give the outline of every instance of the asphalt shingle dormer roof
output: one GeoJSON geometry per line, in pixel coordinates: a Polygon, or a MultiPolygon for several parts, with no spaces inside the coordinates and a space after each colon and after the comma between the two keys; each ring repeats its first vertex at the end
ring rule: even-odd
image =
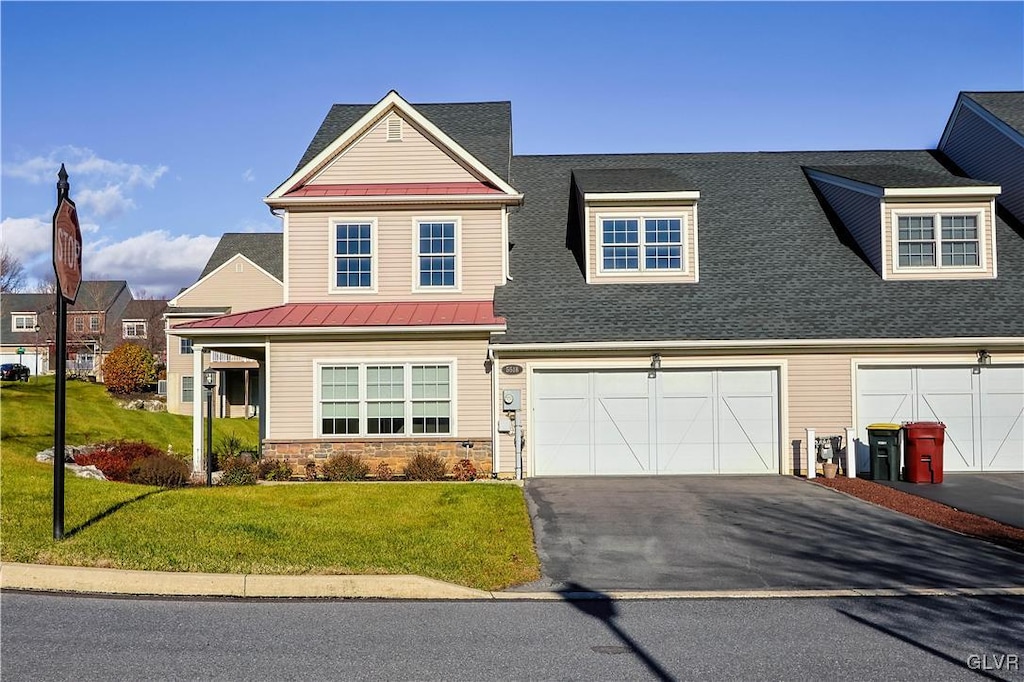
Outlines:
{"type": "MultiPolygon", "coordinates": [[[[511,102],[414,104],[410,105],[502,179],[508,181],[511,152],[511,102]]],[[[325,118],[296,167],[296,173],[344,133],[371,109],[373,105],[359,104],[334,104],[325,118]]]]}
{"type": "Polygon", "coordinates": [[[201,279],[238,254],[243,255],[277,279],[283,282],[283,233],[225,233],[221,238],[201,274],[201,279]]]}
{"type": "Polygon", "coordinates": [[[992,185],[982,181],[954,175],[944,170],[940,172],[892,164],[886,165],[849,165],[835,166],[821,165],[812,167],[811,169],[881,188],[949,188],[992,185]]]}
{"type": "Polygon", "coordinates": [[[1024,137],[1024,92],[964,92],[963,94],[971,99],[1008,125],[1024,137]]]}
{"type": "Polygon", "coordinates": [[[997,218],[998,279],[977,280],[885,281],[863,260],[844,225],[831,222],[803,169],[807,167],[899,167],[901,180],[936,175],[951,183],[958,182],[929,151],[863,151],[855,152],[815,152],[537,156],[513,156],[511,181],[527,198],[510,216],[511,281],[495,290],[495,312],[507,319],[508,332],[495,338],[497,343],[611,342],[681,340],[883,339],[888,338],[1024,337],[1024,237],[997,218]],[[695,283],[587,284],[567,238],[574,225],[569,208],[571,176],[590,169],[633,169],[654,167],[691,180],[698,191],[699,281],[695,283]]]}
{"type": "Polygon", "coordinates": [[[637,168],[627,169],[602,168],[598,169],[573,169],[573,177],[576,185],[583,193],[668,192],[698,189],[691,183],[686,181],[674,172],[663,168],[637,168]]]}

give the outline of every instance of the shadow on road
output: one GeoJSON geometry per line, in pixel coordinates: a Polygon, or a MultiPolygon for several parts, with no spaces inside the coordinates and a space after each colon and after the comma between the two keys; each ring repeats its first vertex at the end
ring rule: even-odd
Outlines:
{"type": "Polygon", "coordinates": [[[101,512],[77,526],[65,532],[64,537],[70,538],[98,522],[110,516],[120,510],[129,505],[143,500],[151,496],[165,492],[166,488],[157,490],[149,491],[127,500],[118,503],[101,512]]]}
{"type": "Polygon", "coordinates": [[[599,620],[623,644],[625,649],[643,663],[658,680],[668,681],[675,679],[633,639],[614,622],[618,614],[614,600],[609,596],[601,592],[592,590],[577,583],[568,583],[557,592],[569,604],[581,612],[599,620]]]}

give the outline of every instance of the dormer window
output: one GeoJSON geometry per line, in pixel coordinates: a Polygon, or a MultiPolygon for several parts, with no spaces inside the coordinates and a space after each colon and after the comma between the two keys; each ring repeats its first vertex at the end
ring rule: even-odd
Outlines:
{"type": "Polygon", "coordinates": [[[12,331],[17,332],[24,332],[35,331],[37,324],[37,317],[35,313],[14,313],[12,316],[12,331]]]}
{"type": "Polygon", "coordinates": [[[683,270],[683,234],[685,221],[683,217],[648,218],[639,216],[634,218],[601,218],[601,272],[630,272],[683,270]]]}
{"type": "Polygon", "coordinates": [[[982,212],[934,212],[919,209],[912,211],[894,211],[894,222],[897,226],[895,238],[897,245],[897,269],[977,269],[982,267],[982,252],[981,228],[983,221],[982,212]]]}

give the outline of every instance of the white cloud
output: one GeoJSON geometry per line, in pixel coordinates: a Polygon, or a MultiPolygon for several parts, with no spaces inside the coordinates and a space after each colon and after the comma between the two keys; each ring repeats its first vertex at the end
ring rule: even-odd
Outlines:
{"type": "Polygon", "coordinates": [[[73,185],[79,176],[109,184],[125,184],[129,186],[143,185],[150,188],[154,188],[156,181],[169,170],[165,165],[148,166],[104,159],[88,148],[66,145],[55,149],[45,156],[37,156],[18,162],[4,162],[2,174],[36,183],[55,183],[60,164],[65,163],[73,185]]]}
{"type": "Polygon", "coordinates": [[[252,168],[244,170],[242,177],[243,181],[248,182],[253,182],[255,179],[255,175],[252,168]]]}
{"type": "Polygon", "coordinates": [[[123,279],[128,281],[132,287],[145,290],[154,295],[174,296],[181,288],[193,283],[219,241],[219,237],[199,235],[195,236],[182,235],[174,236],[163,230],[155,230],[140,234],[119,242],[108,242],[101,240],[92,244],[86,243],[83,255],[83,270],[87,279],[123,279]]]}
{"type": "Polygon", "coordinates": [[[84,189],[75,196],[76,205],[100,218],[110,218],[117,217],[135,207],[134,200],[124,196],[122,184],[111,184],[100,190],[84,189]]]}
{"type": "Polygon", "coordinates": [[[0,238],[6,247],[25,264],[52,252],[52,219],[39,216],[33,216],[24,218],[4,218],[0,224],[0,238]]]}

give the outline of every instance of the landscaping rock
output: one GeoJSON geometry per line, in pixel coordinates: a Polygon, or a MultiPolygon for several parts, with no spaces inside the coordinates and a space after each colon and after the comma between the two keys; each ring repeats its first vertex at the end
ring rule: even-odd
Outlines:
{"type": "Polygon", "coordinates": [[[98,468],[93,465],[82,466],[75,464],[66,464],[65,468],[73,473],[78,477],[97,480],[107,480],[104,474],[98,468]]]}

